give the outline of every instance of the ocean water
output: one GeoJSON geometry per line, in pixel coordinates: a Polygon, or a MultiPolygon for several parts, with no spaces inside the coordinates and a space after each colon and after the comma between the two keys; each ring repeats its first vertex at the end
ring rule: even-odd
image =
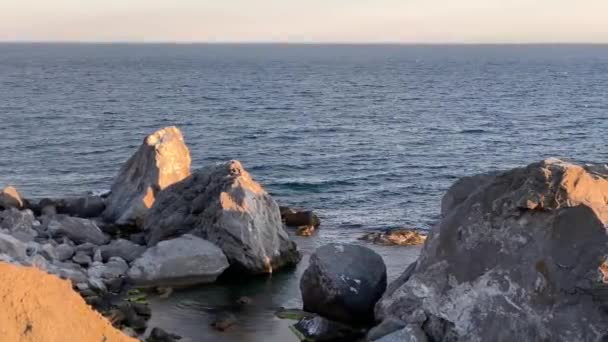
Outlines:
{"type": "MultiPolygon", "coordinates": [[[[354,241],[365,230],[406,226],[427,229],[437,222],[441,195],[460,176],[522,165],[551,156],[587,161],[607,162],[606,135],[608,131],[608,45],[437,46],[361,45],[192,45],[0,44],[0,185],[14,184],[28,197],[74,195],[108,188],[122,163],[134,152],[144,136],[163,126],[176,125],[183,130],[196,167],[237,158],[281,204],[313,209],[322,217],[322,230],[315,238],[297,240],[307,256],[316,246],[329,241],[354,241]]],[[[229,341],[289,341],[286,324],[272,319],[271,307],[299,304],[297,278],[307,260],[297,270],[269,279],[256,279],[246,286],[211,286],[176,293],[170,300],[152,300],[156,309],[153,321],[194,341],[213,338],[229,341]],[[220,308],[229,307],[234,295],[243,293],[255,297],[258,304],[239,316],[241,327],[223,336],[208,330],[209,317],[220,308]]],[[[418,249],[375,247],[386,260],[392,278],[413,260],[418,249]]]]}

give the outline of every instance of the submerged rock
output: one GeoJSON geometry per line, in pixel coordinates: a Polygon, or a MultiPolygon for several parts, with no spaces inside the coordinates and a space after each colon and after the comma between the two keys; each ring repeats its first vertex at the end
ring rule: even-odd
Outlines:
{"type": "Polygon", "coordinates": [[[0,209],[7,209],[11,208],[22,209],[24,208],[24,202],[22,198],[17,189],[11,186],[7,186],[0,193],[0,209]]]}
{"type": "Polygon", "coordinates": [[[360,325],[368,325],[374,322],[374,306],[385,290],[387,283],[386,268],[381,256],[366,247],[348,244],[328,244],[317,249],[311,257],[309,266],[302,275],[300,286],[305,311],[317,313],[327,318],[349,324],[360,325]]]}
{"type": "Polygon", "coordinates": [[[426,239],[426,235],[414,230],[406,229],[396,229],[383,232],[375,232],[367,233],[358,239],[380,245],[394,245],[403,246],[420,245],[424,243],[426,239]]]}
{"type": "Polygon", "coordinates": [[[214,282],[229,265],[227,260],[221,249],[208,241],[191,235],[187,234],[178,238],[162,241],[149,249],[139,258],[134,261],[128,273],[129,278],[138,286],[173,286],[177,285],[184,286],[214,282]]]}
{"type": "Polygon", "coordinates": [[[190,232],[195,235],[200,236],[221,248],[233,268],[249,273],[270,273],[282,267],[296,264],[300,257],[295,244],[289,238],[283,227],[278,206],[268,193],[254,180],[238,161],[232,161],[207,167],[194,173],[186,179],[166,189],[160,193],[153,207],[146,218],[145,225],[149,245],[153,245],[164,239],[190,232]]]}
{"type": "Polygon", "coordinates": [[[458,182],[444,197],[441,222],[433,228],[418,261],[386,293],[376,306],[376,317],[382,320],[397,319],[423,329],[430,341],[598,341],[608,338],[608,288],[599,269],[606,258],[608,211],[608,171],[605,165],[578,165],[553,159],[492,175],[469,178],[458,182]]]}
{"type": "Polygon", "coordinates": [[[137,151],[121,168],[111,188],[111,192],[106,201],[104,216],[107,220],[123,225],[141,225],[148,210],[153,204],[158,192],[175,183],[180,181],[189,176],[191,160],[190,154],[180,130],[175,127],[166,127],[146,137],[137,151]]]}

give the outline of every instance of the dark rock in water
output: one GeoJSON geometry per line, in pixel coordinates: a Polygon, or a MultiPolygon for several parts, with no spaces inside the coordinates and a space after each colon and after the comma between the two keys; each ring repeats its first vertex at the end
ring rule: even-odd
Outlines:
{"type": "Polygon", "coordinates": [[[237,319],[236,318],[233,314],[223,312],[225,313],[218,313],[211,324],[212,327],[219,331],[224,331],[231,327],[232,326],[237,323],[237,319]]]}
{"type": "Polygon", "coordinates": [[[12,186],[8,186],[3,189],[0,193],[0,209],[7,209],[11,208],[22,209],[24,208],[24,203],[22,198],[18,191],[12,186]]]}
{"type": "Polygon", "coordinates": [[[149,337],[146,340],[146,342],[174,342],[181,339],[181,336],[171,333],[167,332],[160,328],[156,327],[151,330],[149,337]]]}
{"type": "Polygon", "coordinates": [[[148,245],[154,245],[162,240],[188,232],[201,237],[220,247],[228,259],[233,270],[254,274],[270,273],[282,267],[295,265],[300,259],[300,255],[294,242],[292,242],[283,227],[278,206],[268,193],[254,180],[238,161],[229,162],[213,165],[196,172],[184,180],[171,186],[160,193],[145,222],[145,230],[148,234],[148,245]]]}
{"type": "Polygon", "coordinates": [[[109,239],[93,221],[86,219],[73,217],[62,215],[56,215],[49,218],[49,220],[46,225],[48,231],[55,236],[65,236],[77,243],[80,244],[88,242],[98,245],[104,245],[109,239]]]}
{"type": "Polygon", "coordinates": [[[296,231],[296,235],[301,236],[306,236],[304,237],[312,236],[316,229],[315,226],[299,226],[296,231]]]}
{"type": "Polygon", "coordinates": [[[365,241],[381,245],[394,245],[403,246],[420,245],[424,243],[426,239],[426,235],[414,230],[406,229],[396,229],[383,232],[375,232],[367,233],[359,239],[365,241]]]}
{"type": "Polygon", "coordinates": [[[359,245],[343,244],[329,244],[318,248],[310,258],[309,266],[302,275],[300,286],[305,311],[317,313],[330,319],[353,325],[368,325],[374,323],[374,306],[385,290],[387,282],[386,268],[381,256],[370,249],[359,245]]]}
{"type": "Polygon", "coordinates": [[[128,262],[130,262],[136,259],[143,254],[146,249],[146,247],[136,244],[128,240],[120,239],[111,241],[108,245],[101,246],[100,249],[103,260],[107,260],[112,257],[120,257],[128,262]]]}
{"type": "Polygon", "coordinates": [[[187,234],[178,238],[163,241],[145,251],[141,256],[133,262],[128,274],[132,282],[139,286],[151,287],[163,285],[180,286],[187,286],[214,282],[229,266],[228,262],[221,249],[208,241],[192,235],[187,234]]]}
{"type": "Polygon", "coordinates": [[[87,196],[89,197],[75,198],[68,198],[63,201],[63,206],[59,209],[59,213],[85,218],[89,218],[98,217],[102,214],[105,208],[105,204],[103,199],[97,196],[87,196]]]}
{"type": "Polygon", "coordinates": [[[131,303],[123,301],[114,307],[111,314],[112,319],[111,320],[113,324],[118,323],[118,325],[123,324],[131,328],[137,332],[141,332],[145,331],[147,326],[146,319],[138,315],[131,303]]]}
{"type": "Polygon", "coordinates": [[[287,226],[297,227],[304,226],[311,226],[317,228],[320,224],[320,220],[317,215],[310,211],[297,211],[290,209],[289,211],[285,210],[281,211],[281,215],[283,220],[287,226]]]}
{"type": "Polygon", "coordinates": [[[486,175],[457,182],[448,192],[443,202],[442,220],[431,231],[419,258],[407,276],[401,278],[396,286],[391,285],[376,307],[376,316],[378,320],[397,319],[423,329],[430,341],[599,341],[608,336],[608,285],[603,280],[601,268],[606,257],[608,212],[608,170],[605,165],[578,165],[554,159],[550,159],[490,176],[486,175]]]}
{"type": "Polygon", "coordinates": [[[145,215],[154,202],[158,192],[175,183],[180,181],[189,176],[190,172],[191,157],[180,130],[175,127],[166,127],[146,137],[137,151],[121,168],[112,185],[110,194],[106,200],[106,209],[103,215],[109,221],[122,225],[133,225],[142,226],[145,215]]]}
{"type": "Polygon", "coordinates": [[[308,318],[303,318],[293,326],[297,333],[301,334],[300,338],[304,337],[305,341],[324,342],[352,342],[364,336],[365,330],[355,329],[341,323],[329,320],[319,316],[308,318]]]}

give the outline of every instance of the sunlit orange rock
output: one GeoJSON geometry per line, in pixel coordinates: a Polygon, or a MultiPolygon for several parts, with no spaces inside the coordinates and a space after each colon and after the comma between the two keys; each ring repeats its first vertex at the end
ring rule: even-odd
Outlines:
{"type": "Polygon", "coordinates": [[[368,233],[358,239],[381,245],[396,245],[401,246],[420,245],[424,243],[426,239],[426,235],[414,230],[406,229],[397,229],[384,232],[374,232],[368,233]]]}
{"type": "Polygon", "coordinates": [[[110,195],[107,200],[104,218],[117,224],[142,225],[144,217],[149,208],[153,205],[158,192],[173,184],[182,180],[190,175],[191,157],[180,130],[175,127],[167,127],[155,132],[147,137],[137,151],[122,167],[112,186],[110,195]]]}
{"type": "Polygon", "coordinates": [[[45,273],[39,269],[22,267],[0,262],[0,341],[39,342],[92,341],[121,342],[134,342],[138,340],[129,337],[112,327],[109,321],[89,307],[81,297],[73,290],[70,282],[45,273]]]}
{"type": "Polygon", "coordinates": [[[24,203],[17,189],[11,186],[7,186],[0,193],[0,209],[7,209],[13,207],[13,208],[22,209],[24,205],[24,203]]]}

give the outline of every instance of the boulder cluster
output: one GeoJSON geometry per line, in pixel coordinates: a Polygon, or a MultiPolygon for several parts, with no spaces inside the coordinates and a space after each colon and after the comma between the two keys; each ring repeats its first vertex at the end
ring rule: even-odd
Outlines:
{"type": "MultiPolygon", "coordinates": [[[[440,222],[432,228],[417,261],[407,266],[400,277],[386,287],[382,259],[360,246],[332,244],[321,247],[313,254],[309,268],[303,273],[300,286],[305,310],[321,316],[305,316],[294,326],[300,335],[318,341],[356,341],[365,333],[354,328],[364,327],[367,341],[413,341],[603,341],[608,339],[608,168],[605,164],[580,164],[554,159],[548,159],[521,168],[466,177],[456,182],[442,198],[440,222]]],[[[370,235],[366,240],[389,239],[384,235],[370,235]]]]}
{"type": "MultiPolygon", "coordinates": [[[[225,272],[236,271],[240,274],[266,274],[299,263],[300,254],[284,229],[278,204],[249,174],[238,161],[228,161],[191,172],[190,153],[178,128],[168,127],[151,134],[121,169],[108,195],[73,198],[31,200],[23,198],[14,187],[7,187],[0,194],[0,261],[38,268],[70,281],[88,303],[110,315],[116,324],[128,326],[138,334],[145,330],[149,310],[134,302],[109,303],[107,299],[132,287],[187,286],[213,282],[225,272]]],[[[157,337],[163,334],[157,330],[157,337]]]]}

